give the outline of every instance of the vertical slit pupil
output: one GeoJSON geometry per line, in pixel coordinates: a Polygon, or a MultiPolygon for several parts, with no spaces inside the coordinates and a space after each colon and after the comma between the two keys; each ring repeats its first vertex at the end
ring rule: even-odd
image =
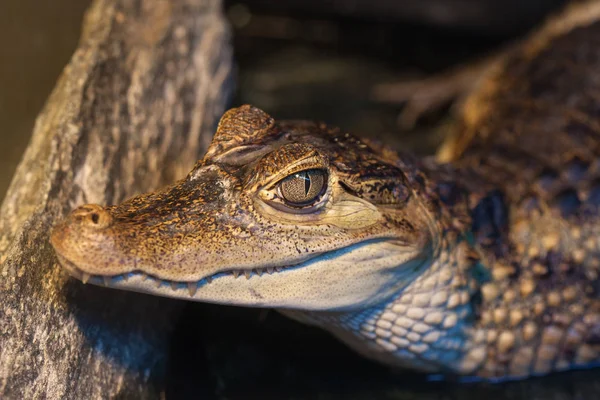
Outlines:
{"type": "Polygon", "coordinates": [[[305,196],[307,196],[309,192],[311,182],[309,174],[307,172],[303,172],[303,176],[305,189],[305,196]]]}
{"type": "Polygon", "coordinates": [[[284,200],[292,204],[300,205],[304,205],[316,199],[324,188],[325,175],[322,170],[314,169],[298,172],[285,178],[280,182],[279,191],[284,200]]]}

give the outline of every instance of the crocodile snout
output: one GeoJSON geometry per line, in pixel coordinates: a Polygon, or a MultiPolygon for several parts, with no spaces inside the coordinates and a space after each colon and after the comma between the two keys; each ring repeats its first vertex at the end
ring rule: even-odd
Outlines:
{"type": "MultiPolygon", "coordinates": [[[[110,207],[104,207],[93,204],[88,204],[79,207],[74,210],[63,220],[53,227],[50,237],[50,241],[62,261],[66,261],[71,271],[71,264],[86,272],[92,272],[97,267],[102,267],[107,263],[107,259],[117,254],[117,243],[114,230],[116,225],[110,207]]],[[[102,272],[109,274],[118,273],[126,266],[131,265],[131,260],[122,257],[114,268],[109,268],[102,272]]]]}

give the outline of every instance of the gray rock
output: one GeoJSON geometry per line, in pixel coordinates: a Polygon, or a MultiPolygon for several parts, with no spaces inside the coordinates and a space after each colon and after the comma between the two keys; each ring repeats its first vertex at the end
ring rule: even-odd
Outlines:
{"type": "Polygon", "coordinates": [[[153,189],[183,176],[205,148],[232,92],[230,33],[224,21],[219,0],[180,0],[176,2],[145,0],[96,0],[87,13],[79,46],[37,120],[32,139],[13,180],[0,212],[0,397],[4,399],[40,399],[159,398],[163,392],[170,331],[183,303],[94,287],[85,287],[69,278],[58,266],[48,239],[50,227],[74,206],[89,202],[116,203],[136,193],[153,189]]]}

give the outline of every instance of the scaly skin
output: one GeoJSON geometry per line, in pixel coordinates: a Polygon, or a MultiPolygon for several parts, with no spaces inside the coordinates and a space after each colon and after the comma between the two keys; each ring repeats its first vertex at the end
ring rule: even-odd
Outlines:
{"type": "Polygon", "coordinates": [[[593,2],[585,12],[558,27],[554,21],[509,58],[466,105],[465,118],[454,141],[446,149],[447,164],[396,154],[320,123],[275,121],[262,111],[247,105],[225,113],[207,153],[185,179],[160,191],[136,197],[116,206],[83,205],[53,229],[51,240],[62,265],[76,278],[107,286],[199,301],[275,308],[296,319],[325,328],[365,356],[394,366],[492,379],[519,378],[579,367],[588,367],[600,361],[600,320],[598,243],[600,194],[600,125],[596,119],[600,105],[600,21],[600,8],[593,2]],[[327,181],[318,197],[299,208],[285,201],[282,186],[285,178],[306,170],[324,171],[327,181]]]}

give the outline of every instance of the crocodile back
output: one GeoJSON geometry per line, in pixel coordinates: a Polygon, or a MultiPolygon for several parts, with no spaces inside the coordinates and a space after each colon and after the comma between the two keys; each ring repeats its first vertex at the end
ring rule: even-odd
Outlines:
{"type": "Polygon", "coordinates": [[[461,135],[469,142],[455,156],[455,162],[462,166],[472,167],[497,187],[511,188],[506,192],[512,202],[519,202],[532,195],[554,208],[558,208],[565,217],[585,213],[585,209],[596,209],[600,199],[599,192],[600,165],[598,161],[600,151],[600,21],[587,26],[576,28],[567,34],[553,39],[550,45],[533,52],[526,48],[506,60],[502,72],[489,80],[469,108],[478,115],[470,121],[467,116],[461,135]]]}
{"type": "Polygon", "coordinates": [[[600,358],[600,282],[598,278],[600,267],[600,22],[591,22],[561,33],[550,30],[506,58],[502,64],[466,103],[464,118],[454,138],[452,164],[463,170],[474,171],[487,185],[483,198],[473,209],[473,227],[476,241],[490,275],[482,290],[479,325],[492,345],[482,375],[491,377],[508,375],[519,376],[531,372],[540,373],[586,365],[600,358]]]}

